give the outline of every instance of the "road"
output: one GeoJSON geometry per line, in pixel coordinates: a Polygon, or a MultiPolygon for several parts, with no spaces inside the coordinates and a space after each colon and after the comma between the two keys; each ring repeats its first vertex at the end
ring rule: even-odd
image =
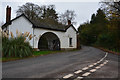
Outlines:
{"type": "Polygon", "coordinates": [[[61,79],[65,80],[69,79],[76,80],[91,78],[117,78],[119,77],[118,68],[118,56],[113,54],[104,52],[96,48],[91,47],[87,46],[82,46],[82,49],[77,51],[65,52],[53,54],[45,55],[46,56],[41,56],[33,58],[26,59],[13,61],[8,62],[4,62],[2,68],[2,77],[5,78],[37,78],[41,79],[43,78],[47,78],[47,80],[50,78],[59,80],[61,79]]]}

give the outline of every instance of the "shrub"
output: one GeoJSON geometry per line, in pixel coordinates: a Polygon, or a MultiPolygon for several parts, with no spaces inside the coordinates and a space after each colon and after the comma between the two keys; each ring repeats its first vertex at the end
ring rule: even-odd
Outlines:
{"type": "Polygon", "coordinates": [[[116,37],[111,33],[107,33],[105,34],[100,34],[98,37],[96,44],[102,47],[109,48],[110,49],[115,48],[116,44],[116,37]]]}
{"type": "Polygon", "coordinates": [[[5,57],[22,57],[20,58],[30,56],[34,53],[32,52],[33,50],[29,43],[26,39],[28,36],[29,40],[31,39],[31,35],[27,34],[26,33],[22,35],[21,33],[19,36],[14,37],[14,36],[11,31],[11,38],[10,35],[5,35],[7,34],[3,32],[2,43],[2,54],[3,52],[2,56],[5,57]]]}

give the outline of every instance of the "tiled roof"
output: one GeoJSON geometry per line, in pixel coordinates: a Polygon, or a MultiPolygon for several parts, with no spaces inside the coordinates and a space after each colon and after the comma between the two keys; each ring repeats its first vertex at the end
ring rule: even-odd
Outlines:
{"type": "Polygon", "coordinates": [[[6,23],[2,26],[2,30],[3,29],[9,25],[11,24],[11,22],[17,19],[22,16],[23,16],[29,21],[33,24],[33,28],[40,28],[52,30],[58,31],[62,31],[65,32],[71,25],[75,30],[76,32],[76,30],[72,24],[70,25],[65,26],[63,25],[53,25],[43,22],[45,23],[38,21],[33,21],[31,20],[23,14],[13,19],[8,23],[6,23]]]}

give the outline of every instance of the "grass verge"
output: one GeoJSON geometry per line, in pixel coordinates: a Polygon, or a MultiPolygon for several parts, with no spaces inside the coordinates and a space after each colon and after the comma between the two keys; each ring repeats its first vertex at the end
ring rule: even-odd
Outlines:
{"type": "Polygon", "coordinates": [[[107,49],[101,47],[93,46],[100,49],[106,52],[114,54],[120,55],[120,52],[119,51],[117,52],[107,49]]]}
{"type": "MultiPolygon", "coordinates": [[[[51,54],[57,53],[60,52],[69,52],[67,51],[34,51],[32,56],[22,58],[16,57],[11,57],[5,58],[7,57],[2,57],[2,59],[1,58],[0,61],[2,60],[3,61],[1,62],[13,61],[17,60],[30,58],[40,56],[51,54]]],[[[74,50],[68,50],[71,51],[76,51],[78,49],[74,50]]]]}

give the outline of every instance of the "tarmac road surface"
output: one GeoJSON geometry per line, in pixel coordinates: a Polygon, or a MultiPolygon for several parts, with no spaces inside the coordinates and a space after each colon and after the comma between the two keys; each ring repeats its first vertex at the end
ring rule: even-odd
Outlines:
{"type": "Polygon", "coordinates": [[[68,52],[64,52],[60,53],[45,55],[46,56],[41,56],[33,58],[26,59],[13,61],[6,62],[2,63],[2,77],[5,78],[41,78],[53,78],[56,80],[61,80],[59,79],[68,80],[66,79],[79,80],[89,78],[118,78],[119,76],[118,66],[119,61],[118,60],[118,56],[114,54],[108,53],[105,52],[96,48],[87,46],[82,46],[82,49],[80,50],[68,52]]]}

